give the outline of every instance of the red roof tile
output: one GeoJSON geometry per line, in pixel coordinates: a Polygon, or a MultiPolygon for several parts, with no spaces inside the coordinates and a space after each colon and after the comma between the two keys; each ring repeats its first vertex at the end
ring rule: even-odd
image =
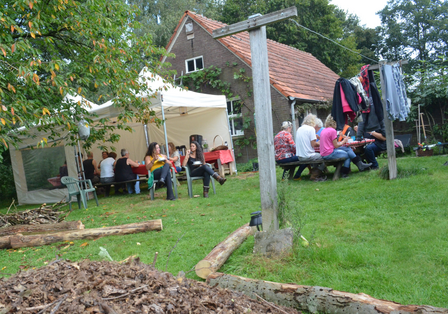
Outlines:
{"type": "MultiPolygon", "coordinates": [[[[333,99],[333,92],[335,83],[339,76],[313,56],[308,53],[286,45],[267,39],[269,69],[271,85],[286,97],[290,96],[304,100],[317,101],[324,101],[333,99]]],[[[218,39],[226,47],[251,67],[250,37],[248,32],[242,32],[233,35],[218,39]]],[[[216,29],[226,26],[226,24],[210,19],[190,11],[186,11],[181,20],[182,21],[187,15],[201,26],[210,34],[216,29]]],[[[181,21],[175,31],[176,34],[181,21]]],[[[173,40],[175,33],[171,39],[173,40]]]]}

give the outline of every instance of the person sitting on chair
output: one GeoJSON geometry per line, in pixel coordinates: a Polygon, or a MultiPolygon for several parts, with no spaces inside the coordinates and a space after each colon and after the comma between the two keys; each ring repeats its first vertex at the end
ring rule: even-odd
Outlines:
{"type": "Polygon", "coordinates": [[[173,189],[171,176],[170,169],[171,165],[167,157],[167,156],[160,154],[160,147],[157,142],[152,142],[149,146],[145,158],[145,165],[147,170],[152,172],[154,176],[154,180],[158,180],[161,185],[166,185],[167,189],[167,195],[166,200],[175,200],[175,197],[173,193],[173,189]]]}
{"type": "Polygon", "coordinates": [[[213,171],[205,162],[203,154],[202,149],[198,142],[192,141],[190,145],[190,150],[187,150],[185,158],[183,161],[183,165],[184,167],[188,166],[190,171],[190,176],[195,177],[203,177],[203,197],[208,199],[209,185],[211,176],[215,179],[222,185],[226,182],[226,178],[222,178],[219,174],[213,171]],[[198,165],[194,164],[198,161],[198,165]]]}
{"type": "Polygon", "coordinates": [[[169,153],[169,159],[171,162],[175,167],[177,172],[183,171],[182,170],[182,169],[180,161],[180,156],[179,151],[175,148],[174,143],[170,142],[168,143],[169,153]]]}
{"type": "Polygon", "coordinates": [[[386,135],[384,121],[381,121],[378,129],[372,131],[365,134],[365,138],[375,139],[375,142],[371,143],[365,147],[365,157],[368,163],[372,163],[371,170],[378,170],[379,168],[378,161],[377,163],[376,156],[382,151],[387,150],[386,135]]]}
{"type": "MultiPolygon", "coordinates": [[[[125,149],[121,149],[121,155],[122,157],[117,160],[115,164],[115,181],[118,182],[128,181],[138,179],[138,174],[133,173],[132,167],[139,167],[139,164],[129,158],[129,152],[125,149]]],[[[139,180],[138,182],[132,183],[126,183],[129,195],[133,193],[135,186],[135,194],[140,194],[139,180]]]]}

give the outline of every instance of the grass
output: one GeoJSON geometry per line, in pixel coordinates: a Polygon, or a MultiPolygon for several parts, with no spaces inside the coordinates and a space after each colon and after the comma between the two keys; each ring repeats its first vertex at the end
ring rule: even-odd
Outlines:
{"type": "MultiPolygon", "coordinates": [[[[448,160],[446,156],[398,159],[399,180],[383,180],[384,171],[358,173],[355,169],[348,179],[315,183],[308,181],[280,182],[281,172],[278,168],[278,190],[285,195],[284,209],[285,225],[301,226],[301,232],[311,243],[307,249],[296,240],[293,252],[273,259],[268,259],[252,255],[254,237],[250,238],[235,251],[220,271],[230,274],[271,281],[323,286],[354,293],[362,292],[377,298],[391,300],[404,304],[424,304],[448,308],[448,240],[445,233],[448,227],[446,180],[448,176],[448,167],[441,165],[448,160]]],[[[250,213],[260,209],[259,192],[259,178],[257,173],[247,173],[229,179],[224,186],[217,186],[217,195],[211,194],[209,199],[197,198],[189,199],[185,183],[179,188],[180,198],[176,203],[163,201],[165,191],[159,189],[154,202],[145,195],[118,196],[105,199],[100,197],[100,207],[94,207],[94,202],[90,200],[88,210],[74,210],[67,219],[72,220],[81,219],[87,228],[115,225],[162,218],[164,231],[101,238],[97,240],[77,241],[40,247],[1,251],[0,256],[0,274],[11,274],[19,270],[42,266],[58,254],[70,260],[91,259],[100,261],[99,246],[105,247],[114,260],[122,260],[131,255],[138,255],[146,263],[152,263],[155,252],[159,252],[156,267],[174,273],[189,270],[225,237],[250,219],[250,213]]],[[[195,181],[194,194],[201,193],[201,182],[195,181]]],[[[387,159],[380,158],[380,166],[385,166],[387,159]]],[[[188,277],[198,279],[193,272],[188,273],[188,277]]]]}

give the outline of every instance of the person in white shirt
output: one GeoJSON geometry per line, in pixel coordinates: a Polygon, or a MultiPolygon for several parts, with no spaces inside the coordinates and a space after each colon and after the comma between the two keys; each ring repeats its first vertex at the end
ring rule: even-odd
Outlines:
{"type": "Polygon", "coordinates": [[[318,168],[321,172],[325,170],[325,165],[322,158],[320,154],[316,152],[314,148],[320,146],[319,142],[317,142],[316,132],[320,129],[317,123],[317,116],[312,114],[308,114],[304,119],[300,128],[297,129],[295,142],[296,144],[296,154],[300,161],[317,161],[322,160],[322,163],[313,167],[318,168]]]}

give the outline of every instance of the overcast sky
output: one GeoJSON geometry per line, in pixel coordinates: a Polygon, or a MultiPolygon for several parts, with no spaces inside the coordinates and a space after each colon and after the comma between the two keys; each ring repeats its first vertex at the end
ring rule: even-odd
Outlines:
{"type": "Polygon", "coordinates": [[[353,14],[355,14],[359,17],[361,25],[365,25],[370,28],[374,28],[381,25],[380,18],[375,13],[383,9],[387,5],[387,0],[330,0],[330,3],[336,5],[343,10],[353,14]]]}

